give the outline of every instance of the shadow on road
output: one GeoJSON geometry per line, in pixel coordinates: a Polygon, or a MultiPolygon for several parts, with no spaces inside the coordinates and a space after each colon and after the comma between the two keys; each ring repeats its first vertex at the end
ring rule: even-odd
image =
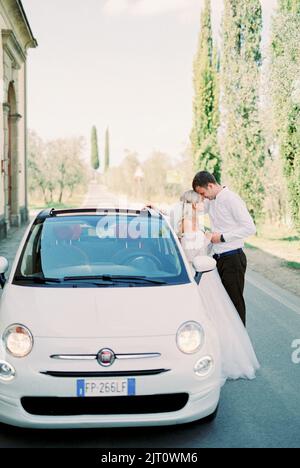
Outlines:
{"type": "Polygon", "coordinates": [[[213,425],[217,422],[195,422],[189,424],[174,426],[162,426],[143,428],[145,427],[102,429],[68,429],[62,430],[58,429],[54,430],[28,429],[17,428],[0,424],[0,447],[33,448],[106,448],[167,447],[191,447],[192,441],[196,439],[201,440],[201,434],[206,434],[209,427],[213,428],[213,425]]]}

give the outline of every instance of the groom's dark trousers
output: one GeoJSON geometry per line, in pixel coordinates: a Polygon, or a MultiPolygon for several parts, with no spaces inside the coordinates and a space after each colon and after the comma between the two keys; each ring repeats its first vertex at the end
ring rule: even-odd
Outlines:
{"type": "Polygon", "coordinates": [[[227,292],[236,308],[243,323],[246,327],[246,308],[244,298],[243,296],[245,279],[245,274],[247,266],[247,259],[242,249],[238,249],[238,253],[225,255],[215,255],[214,257],[217,262],[217,268],[222,282],[227,292]]]}

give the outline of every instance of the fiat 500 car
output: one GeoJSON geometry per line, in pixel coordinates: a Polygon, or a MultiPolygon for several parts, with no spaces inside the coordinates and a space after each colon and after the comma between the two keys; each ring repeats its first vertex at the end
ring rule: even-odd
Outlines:
{"type": "Polygon", "coordinates": [[[220,396],[220,355],[218,337],[201,300],[198,285],[203,272],[214,268],[213,260],[207,257],[196,257],[193,267],[189,264],[179,242],[166,218],[157,210],[77,210],[47,210],[40,213],[27,229],[7,279],[6,274],[8,266],[4,258],[0,258],[0,280],[3,290],[0,302],[0,421],[14,426],[51,428],[134,426],[178,424],[215,416],[220,396]]]}

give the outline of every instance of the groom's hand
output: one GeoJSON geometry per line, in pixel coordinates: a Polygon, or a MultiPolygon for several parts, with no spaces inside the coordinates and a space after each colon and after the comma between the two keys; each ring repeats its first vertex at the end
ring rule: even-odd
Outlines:
{"type": "Polygon", "coordinates": [[[212,235],[211,242],[215,244],[217,243],[221,243],[221,233],[219,233],[213,232],[212,235]]]}

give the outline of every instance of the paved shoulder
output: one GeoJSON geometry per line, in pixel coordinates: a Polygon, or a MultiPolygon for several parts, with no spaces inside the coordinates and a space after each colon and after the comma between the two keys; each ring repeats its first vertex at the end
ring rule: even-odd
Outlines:
{"type": "MultiPolygon", "coordinates": [[[[266,294],[278,302],[282,305],[300,315],[300,297],[299,297],[275,284],[260,274],[250,270],[247,274],[246,279],[250,284],[266,294]]],[[[276,272],[273,273],[276,275],[276,272]]]]}

